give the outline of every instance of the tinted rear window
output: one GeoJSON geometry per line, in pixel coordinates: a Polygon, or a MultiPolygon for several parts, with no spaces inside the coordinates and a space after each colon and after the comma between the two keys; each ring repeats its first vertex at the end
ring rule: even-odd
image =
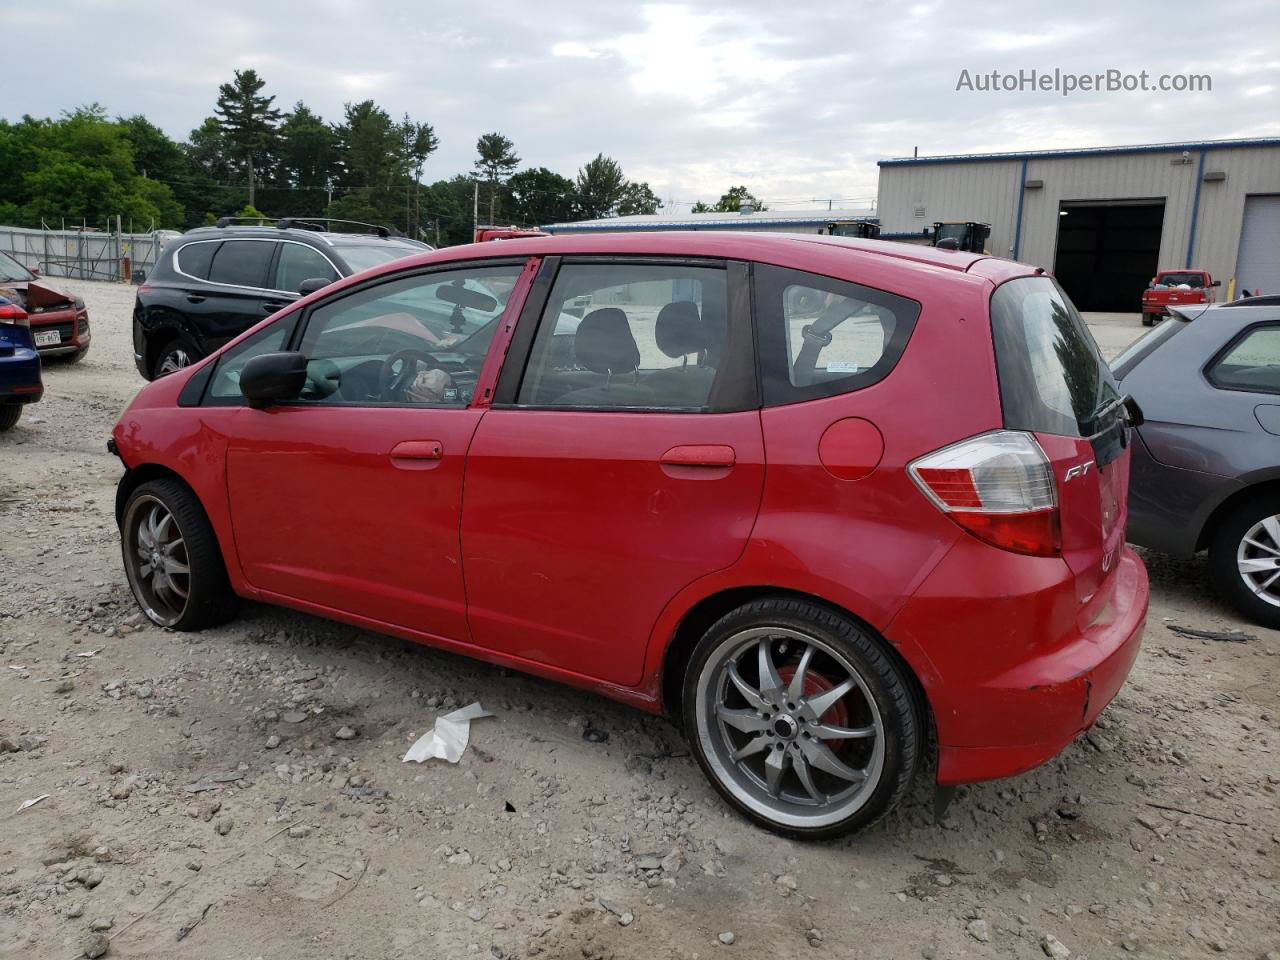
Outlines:
{"type": "Polygon", "coordinates": [[[1075,437],[1091,437],[1108,425],[1099,423],[1099,412],[1114,410],[1120,392],[1087,327],[1061,288],[1048,277],[1027,277],[1005,283],[994,292],[991,303],[992,329],[1006,428],[1075,437]]]}
{"type": "Polygon", "coordinates": [[[181,272],[200,279],[207,279],[214,254],[220,243],[216,241],[190,243],[181,247],[175,254],[175,266],[181,272]]]}
{"type": "Polygon", "coordinates": [[[1146,332],[1122,351],[1111,363],[1111,368],[1116,379],[1121,380],[1129,374],[1137,365],[1154,352],[1157,347],[1166,342],[1188,325],[1189,320],[1175,313],[1152,329],[1146,332]]]}
{"type": "Polygon", "coordinates": [[[268,241],[232,240],[222,244],[213,260],[208,279],[214,282],[249,287],[262,288],[266,286],[267,266],[276,244],[268,241]]]}

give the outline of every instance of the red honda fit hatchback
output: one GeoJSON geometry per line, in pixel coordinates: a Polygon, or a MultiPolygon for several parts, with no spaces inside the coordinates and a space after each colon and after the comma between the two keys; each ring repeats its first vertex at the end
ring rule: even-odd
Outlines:
{"type": "Polygon", "coordinates": [[[116,501],[128,581],[147,616],[162,626],[193,631],[230,617],[237,596],[285,605],[553,678],[682,719],[700,766],[731,805],[768,828],[797,837],[834,836],[872,823],[902,796],[936,728],[938,783],[947,785],[1015,774],[1048,760],[1090,724],[1121,686],[1137,655],[1149,597],[1145,569],[1124,543],[1129,460],[1127,412],[1090,335],[1062,290],[1040,271],[1002,259],[898,244],[811,236],[674,234],[541,237],[435,251],[339,281],[271,317],[203,362],[146,386],[119,420],[111,443],[127,467],[116,501]]]}

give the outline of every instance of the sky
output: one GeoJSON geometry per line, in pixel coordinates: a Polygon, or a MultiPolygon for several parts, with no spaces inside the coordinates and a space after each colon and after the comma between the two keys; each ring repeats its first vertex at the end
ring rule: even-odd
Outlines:
{"type": "Polygon", "coordinates": [[[523,4],[446,0],[256,0],[197,4],[176,0],[16,0],[0,8],[0,33],[20,50],[39,49],[35,37],[48,36],[49,69],[10,69],[0,90],[0,117],[49,116],[97,100],[113,115],[143,114],[179,140],[211,112],[218,88],[236,69],[255,68],[284,110],[300,100],[333,122],[345,103],[371,98],[394,115],[432,123],[442,144],[425,169],[428,181],[471,171],[477,136],[496,129],[512,139],[525,166],[545,166],[569,176],[600,151],[618,160],[629,179],[648,181],[676,213],[742,183],[774,209],[869,205],[877,190],[876,160],[901,156],[1059,148],[1280,135],[1280,4],[1270,0],[1119,2],[875,2],[821,0],[648,3],[547,0],[523,4]],[[956,89],[965,77],[1033,70],[1090,73],[1209,74],[1211,92],[1075,92],[956,89]]]}

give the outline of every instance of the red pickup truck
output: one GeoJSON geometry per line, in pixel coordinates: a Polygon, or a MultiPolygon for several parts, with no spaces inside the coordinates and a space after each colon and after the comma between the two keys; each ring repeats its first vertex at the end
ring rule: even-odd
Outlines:
{"type": "Polygon", "coordinates": [[[1202,303],[1213,303],[1216,298],[1215,288],[1220,287],[1220,281],[1212,279],[1207,271],[1190,269],[1159,271],[1142,295],[1142,321],[1144,326],[1151,326],[1168,315],[1168,307],[1202,303]]]}

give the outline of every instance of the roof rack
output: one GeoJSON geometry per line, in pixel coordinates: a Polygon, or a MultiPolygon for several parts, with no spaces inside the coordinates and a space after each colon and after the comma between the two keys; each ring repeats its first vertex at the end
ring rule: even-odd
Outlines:
{"type": "Polygon", "coordinates": [[[401,235],[396,231],[384,225],[373,224],[360,221],[318,217],[285,218],[230,216],[223,216],[216,221],[215,227],[222,228],[243,223],[266,227],[272,221],[277,229],[301,229],[319,232],[330,232],[330,224],[342,224],[366,228],[366,232],[385,238],[401,235]]]}

